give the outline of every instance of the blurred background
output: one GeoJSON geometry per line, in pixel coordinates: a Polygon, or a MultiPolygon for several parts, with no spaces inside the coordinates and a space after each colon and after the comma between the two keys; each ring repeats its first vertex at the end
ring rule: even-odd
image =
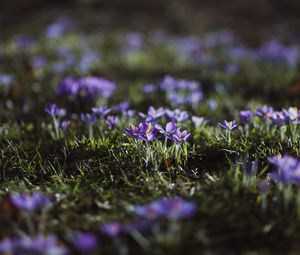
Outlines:
{"type": "Polygon", "coordinates": [[[0,41],[3,45],[3,55],[0,59],[1,72],[13,76],[16,84],[26,91],[36,90],[31,88],[32,78],[40,84],[48,83],[51,76],[53,89],[49,97],[54,99],[56,86],[64,76],[71,75],[78,76],[91,75],[102,76],[121,84],[129,85],[156,82],[167,74],[188,79],[200,81],[208,91],[212,92],[222,83],[228,94],[239,92],[243,100],[251,95],[255,100],[260,99],[279,106],[284,105],[282,93],[286,93],[286,101],[298,103],[300,92],[300,78],[299,74],[300,64],[300,0],[254,0],[250,1],[232,0],[223,1],[215,0],[153,0],[149,1],[133,0],[22,0],[0,1],[0,41]],[[25,76],[28,81],[28,88],[21,87],[25,76]]]}
{"type": "Polygon", "coordinates": [[[225,1],[213,0],[187,0],[183,1],[175,0],[153,0],[149,1],[133,0],[53,0],[49,1],[33,0],[11,0],[9,1],[0,1],[1,35],[5,36],[19,29],[23,32],[23,29],[30,30],[30,28],[45,24],[60,16],[70,16],[85,21],[87,30],[91,24],[98,24],[100,30],[111,29],[120,29],[137,30],[142,32],[157,29],[165,29],[171,32],[188,34],[189,33],[201,33],[204,31],[217,29],[226,27],[238,31],[246,40],[264,39],[271,36],[277,32],[283,32],[287,29],[297,32],[300,28],[299,16],[300,10],[300,1],[296,0],[254,0],[250,1],[230,0],[225,1]],[[30,26],[32,22],[36,26],[30,26]],[[36,24],[38,19],[40,24],[36,24]]]}

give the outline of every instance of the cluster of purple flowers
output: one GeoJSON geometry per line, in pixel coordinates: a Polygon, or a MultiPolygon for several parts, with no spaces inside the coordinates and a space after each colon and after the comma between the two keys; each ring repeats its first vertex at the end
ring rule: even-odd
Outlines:
{"type": "Polygon", "coordinates": [[[147,114],[141,113],[140,111],[139,115],[147,122],[156,122],[163,117],[165,117],[167,121],[171,121],[184,122],[188,120],[189,118],[190,117],[188,112],[186,111],[182,111],[178,109],[172,110],[165,108],[161,107],[157,109],[156,109],[152,106],[151,105],[148,109],[147,114]]]}
{"type": "Polygon", "coordinates": [[[2,240],[0,243],[0,254],[19,255],[27,254],[42,255],[62,255],[67,254],[67,249],[59,244],[56,237],[52,235],[47,236],[43,236],[39,235],[40,236],[32,237],[32,238],[27,236],[19,238],[2,240]]]}
{"type": "Polygon", "coordinates": [[[236,39],[232,31],[222,30],[206,34],[201,38],[194,36],[182,37],[178,37],[162,34],[157,35],[152,39],[159,43],[165,43],[173,45],[177,49],[178,57],[183,60],[189,62],[201,64],[203,66],[217,68],[218,54],[218,49],[223,48],[223,52],[228,56],[229,61],[225,65],[225,72],[237,73],[239,66],[237,64],[237,60],[249,59],[253,61],[257,61],[274,66],[282,66],[295,67],[299,61],[300,51],[298,45],[286,45],[281,42],[279,38],[273,38],[263,44],[257,48],[249,48],[244,46],[239,42],[236,39]]]}
{"type": "Polygon", "coordinates": [[[160,134],[162,134],[168,139],[177,143],[181,143],[187,140],[187,138],[191,135],[185,130],[186,131],[181,131],[177,126],[175,122],[168,122],[165,129],[161,126],[157,124],[153,126],[150,122],[143,122],[138,125],[139,126],[132,125],[131,124],[129,128],[125,128],[125,131],[130,135],[135,138],[138,138],[144,141],[149,142],[153,141],[154,140],[160,139],[160,134]]]}
{"type": "Polygon", "coordinates": [[[239,45],[234,45],[228,49],[227,48],[227,53],[230,58],[234,60],[241,60],[246,58],[249,59],[261,62],[265,64],[271,65],[273,66],[282,67],[286,66],[290,68],[295,67],[299,61],[299,57],[300,53],[298,46],[289,46],[282,44],[278,39],[274,38],[264,43],[264,44],[259,47],[254,49],[249,48],[239,45]]]}
{"type": "Polygon", "coordinates": [[[83,74],[90,70],[93,66],[101,60],[101,54],[97,51],[85,50],[79,54],[71,48],[63,46],[55,49],[55,60],[51,61],[49,58],[44,55],[36,55],[31,58],[29,62],[33,69],[47,70],[51,70],[57,73],[62,73],[69,69],[76,69],[79,73],[83,74]]]}
{"type": "Polygon", "coordinates": [[[157,44],[164,44],[171,45],[177,50],[177,54],[180,60],[182,60],[186,63],[200,64],[204,66],[210,66],[215,65],[216,61],[216,53],[214,49],[221,47],[228,48],[228,46],[233,47],[234,40],[234,36],[232,32],[228,30],[221,30],[215,32],[209,33],[200,38],[196,36],[192,35],[181,37],[183,36],[177,36],[165,34],[161,32],[154,34],[152,40],[157,44]]]}
{"type": "Polygon", "coordinates": [[[241,111],[239,114],[239,118],[245,123],[246,123],[250,122],[252,118],[256,116],[266,121],[272,121],[275,125],[280,126],[284,125],[290,122],[295,123],[293,124],[298,124],[300,120],[300,110],[296,107],[290,107],[287,109],[283,109],[280,111],[275,111],[272,107],[266,106],[262,106],[255,111],[257,112],[252,112],[247,110],[245,111],[241,111]]]}
{"type": "Polygon", "coordinates": [[[192,202],[189,202],[179,197],[175,197],[177,198],[169,199],[159,199],[149,204],[142,206],[135,206],[134,209],[135,214],[143,218],[152,220],[157,219],[163,217],[167,217],[173,219],[177,219],[190,217],[195,213],[196,209],[196,204],[192,202]]]}
{"type": "MultiPolygon", "coordinates": [[[[105,122],[106,122],[110,129],[115,129],[117,126],[119,121],[117,116],[113,115],[107,115],[112,109],[105,106],[101,106],[99,107],[93,107],[92,109],[92,113],[89,113],[81,114],[81,120],[85,123],[89,124],[90,125],[94,124],[97,120],[97,118],[105,118],[105,122]]],[[[62,108],[60,108],[55,104],[50,104],[45,107],[45,112],[49,114],[52,118],[57,119],[58,119],[65,116],[66,114],[66,109],[62,108]]],[[[63,130],[66,130],[69,125],[71,124],[71,120],[62,120],[58,122],[58,127],[63,130]]]]}
{"type": "MultiPolygon", "coordinates": [[[[281,42],[281,38],[273,38],[254,49],[242,45],[230,30],[222,30],[207,34],[202,37],[192,36],[177,36],[165,34],[161,31],[154,33],[146,38],[144,34],[133,32],[129,33],[122,37],[120,44],[123,55],[127,55],[144,49],[148,40],[151,46],[156,45],[172,45],[176,50],[176,60],[191,64],[197,64],[206,67],[217,69],[221,68],[221,72],[233,74],[241,69],[242,61],[246,59],[273,66],[282,66],[290,68],[296,67],[299,62],[300,52],[298,45],[287,45],[281,42]],[[226,55],[226,62],[222,59],[226,55]]],[[[92,41],[102,39],[101,34],[95,33],[94,37],[87,38],[81,38],[81,34],[74,34],[80,37],[78,40],[82,49],[78,53],[78,48],[72,52],[65,53],[63,58],[58,61],[51,63],[52,71],[58,72],[62,72],[71,66],[81,72],[86,72],[95,62],[101,58],[101,53],[91,50],[86,50],[92,41]],[[78,55],[81,60],[75,62],[78,55]]],[[[61,17],[46,27],[45,32],[47,39],[59,38],[65,40],[62,36],[67,32],[73,31],[76,26],[74,21],[66,17],[61,17]]],[[[167,91],[168,97],[173,104],[197,103],[203,96],[201,89],[194,90],[193,86],[182,85],[188,87],[188,90],[184,89],[179,93],[175,90],[167,91]],[[192,93],[188,92],[192,86],[192,93]]],[[[20,35],[13,38],[13,42],[20,48],[31,48],[42,43],[35,39],[24,35],[20,35]]],[[[44,60],[38,58],[32,62],[34,66],[40,66],[44,64],[44,60]]],[[[194,82],[183,80],[177,80],[176,83],[192,83],[194,82]]],[[[65,48],[74,46],[62,46],[65,48]]],[[[152,87],[147,87],[152,91],[152,87]]]]}
{"type": "Polygon", "coordinates": [[[61,82],[57,90],[58,95],[76,96],[80,96],[84,98],[92,99],[96,97],[101,97],[106,98],[110,97],[115,90],[117,86],[113,83],[103,78],[99,77],[84,77],[77,79],[69,76],[64,79],[61,82]]]}
{"type": "Polygon", "coordinates": [[[91,125],[95,123],[97,120],[98,119],[105,119],[106,124],[107,124],[110,129],[115,129],[117,126],[119,122],[119,120],[117,116],[115,115],[108,115],[112,110],[113,109],[106,106],[100,106],[98,107],[93,107],[92,109],[92,113],[81,114],[81,120],[87,124],[91,125]]]}
{"type": "Polygon", "coordinates": [[[134,231],[141,231],[149,229],[155,222],[161,218],[168,218],[173,220],[177,220],[190,217],[194,215],[196,211],[196,204],[192,202],[187,201],[179,197],[176,197],[172,199],[159,199],[143,206],[134,206],[133,209],[134,213],[139,217],[139,219],[129,223],[122,223],[118,221],[115,221],[103,224],[101,227],[102,232],[109,236],[113,238],[117,237],[121,234],[125,234],[134,231]]]}
{"type": "Polygon", "coordinates": [[[178,128],[175,122],[169,122],[168,124],[167,122],[165,129],[161,127],[161,126],[157,124],[156,127],[158,129],[160,133],[164,134],[165,136],[166,137],[172,141],[177,142],[175,143],[180,143],[184,142],[189,138],[191,134],[186,130],[182,131],[179,129],[181,129],[180,127],[178,128]]]}
{"type": "Polygon", "coordinates": [[[54,121],[55,129],[59,128],[60,129],[63,131],[65,131],[71,123],[71,121],[69,120],[61,120],[62,117],[66,116],[67,111],[66,110],[65,108],[60,108],[56,105],[58,104],[49,104],[51,105],[47,105],[44,109],[44,111],[52,117],[54,121]]]}
{"type": "Polygon", "coordinates": [[[156,109],[152,106],[151,105],[148,109],[147,114],[141,113],[140,111],[139,115],[147,122],[155,122],[164,116],[165,116],[166,111],[165,110],[163,107],[156,109]]]}
{"type": "MultiPolygon", "coordinates": [[[[140,218],[128,223],[123,223],[116,221],[103,224],[100,229],[104,233],[112,238],[115,238],[122,234],[127,234],[136,231],[141,231],[149,229],[155,222],[157,220],[163,217],[175,220],[190,217],[195,213],[196,209],[195,203],[187,201],[181,198],[177,197],[172,199],[159,199],[149,204],[142,206],[135,206],[133,209],[134,213],[140,218]]],[[[33,237],[25,237],[10,239],[5,239],[0,242],[0,254],[39,254],[43,255],[58,254],[56,255],[67,254],[68,250],[58,242],[56,237],[52,235],[46,236],[39,236],[33,237]]],[[[11,197],[12,201],[18,208],[31,211],[47,206],[50,202],[49,198],[36,191],[32,196],[23,194],[21,195],[15,195],[11,197]]],[[[71,241],[74,248],[82,254],[92,253],[97,248],[98,240],[96,236],[90,233],[79,232],[74,234],[71,241]]]]}
{"type": "Polygon", "coordinates": [[[186,105],[184,104],[193,105],[198,104],[203,98],[203,94],[200,83],[194,81],[179,79],[177,79],[171,76],[165,76],[159,85],[160,89],[166,92],[166,95],[168,100],[171,104],[172,105],[186,105]]]}
{"type": "Polygon", "coordinates": [[[21,210],[27,211],[31,213],[39,209],[45,208],[50,206],[51,202],[50,198],[37,191],[32,194],[33,195],[23,194],[12,194],[10,197],[11,201],[15,207],[16,207],[21,210]]]}
{"type": "Polygon", "coordinates": [[[148,84],[143,87],[143,92],[148,94],[156,92],[159,89],[165,92],[168,100],[172,106],[185,105],[195,105],[202,101],[203,97],[203,93],[202,91],[201,84],[197,82],[188,80],[181,79],[177,79],[169,75],[163,78],[159,85],[148,84]]]}
{"type": "MultiPolygon", "coordinates": [[[[0,254],[20,255],[21,254],[54,255],[67,254],[68,250],[58,242],[56,237],[53,235],[41,236],[43,235],[39,235],[34,237],[23,236],[19,238],[3,239],[0,243],[0,254]]],[[[11,202],[14,206],[20,210],[26,211],[31,214],[38,210],[48,208],[51,204],[50,198],[37,191],[30,195],[25,193],[21,194],[11,194],[10,197],[11,202]]],[[[97,238],[93,234],[86,232],[79,232],[74,234],[71,240],[73,247],[82,254],[90,253],[96,249],[98,242],[97,238]]]]}
{"type": "MultiPolygon", "coordinates": [[[[146,119],[136,127],[133,125],[125,129],[127,133],[134,137],[139,138],[145,141],[150,142],[156,139],[160,138],[159,134],[164,134],[169,139],[179,143],[185,141],[190,135],[185,131],[181,132],[180,129],[176,127],[175,121],[179,122],[183,122],[188,120],[190,116],[189,116],[188,112],[177,109],[173,111],[168,109],[160,108],[156,109],[150,105],[147,114],[139,113],[140,117],[146,119]],[[165,129],[160,126],[155,124],[163,116],[168,122],[165,129]]],[[[111,111],[120,112],[125,116],[133,117],[135,111],[129,109],[128,102],[124,102],[112,108],[106,106],[92,107],[92,113],[81,114],[80,119],[85,123],[91,126],[99,119],[103,119],[110,129],[114,129],[118,126],[119,120],[118,116],[114,115],[108,115],[111,111]]],[[[51,104],[45,107],[45,112],[49,114],[54,120],[56,126],[65,131],[72,121],[69,120],[62,120],[60,119],[66,115],[66,111],[64,108],[60,108],[55,104],[51,104]]],[[[193,115],[192,120],[196,127],[200,126],[205,122],[204,117],[200,118],[193,115]]]]}
{"type": "MultiPolygon", "coordinates": [[[[92,109],[92,113],[82,113],[80,116],[81,121],[89,125],[93,125],[99,119],[104,119],[106,124],[108,125],[109,129],[114,129],[118,126],[119,120],[118,116],[114,115],[107,115],[113,110],[122,112],[122,114],[127,114],[128,112],[128,107],[126,103],[126,107],[123,102],[122,104],[118,105],[113,109],[106,106],[93,107],[92,109]]],[[[55,121],[55,125],[60,129],[64,131],[66,130],[71,123],[71,121],[69,120],[62,120],[60,119],[66,115],[66,109],[62,108],[60,108],[55,104],[50,104],[45,107],[45,112],[49,114],[55,121]]]]}
{"type": "Polygon", "coordinates": [[[269,174],[269,178],[274,181],[280,183],[286,184],[293,183],[300,184],[300,162],[297,158],[290,156],[284,155],[283,157],[279,156],[268,157],[268,161],[271,163],[277,168],[277,172],[276,172],[269,174]]]}
{"type": "Polygon", "coordinates": [[[293,46],[286,46],[281,43],[277,40],[274,39],[267,42],[254,52],[256,58],[262,61],[263,61],[277,65],[286,65],[290,67],[294,67],[298,63],[300,50],[299,52],[299,47],[293,46]]]}

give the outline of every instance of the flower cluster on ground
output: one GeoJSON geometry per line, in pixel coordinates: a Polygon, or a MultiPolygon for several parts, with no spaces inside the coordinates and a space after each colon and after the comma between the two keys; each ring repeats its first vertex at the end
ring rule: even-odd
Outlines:
{"type": "Polygon", "coordinates": [[[0,255],[44,254],[49,255],[74,254],[200,254],[235,254],[241,250],[246,254],[252,254],[250,249],[232,248],[232,243],[255,246],[265,255],[266,244],[278,247],[278,254],[285,254],[291,246],[298,248],[300,220],[300,122],[299,79],[300,47],[295,34],[270,37],[250,46],[230,30],[221,30],[199,35],[177,35],[155,30],[148,33],[133,31],[95,31],[85,34],[80,27],[81,22],[62,16],[36,33],[8,34],[0,44],[0,170],[0,255]]]}

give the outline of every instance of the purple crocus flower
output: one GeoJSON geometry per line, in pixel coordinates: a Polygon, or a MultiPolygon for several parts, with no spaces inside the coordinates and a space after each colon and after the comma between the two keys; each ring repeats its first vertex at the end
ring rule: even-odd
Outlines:
{"type": "Polygon", "coordinates": [[[168,209],[169,209],[166,205],[165,200],[161,199],[159,199],[149,204],[142,206],[135,206],[133,209],[135,214],[141,217],[146,218],[152,220],[154,220],[164,216],[168,213],[168,209]]]}
{"type": "Polygon", "coordinates": [[[150,142],[156,139],[158,139],[158,135],[159,131],[156,127],[151,128],[151,123],[149,123],[149,126],[144,134],[141,134],[140,137],[141,139],[147,142],[150,142]]]}
{"type": "Polygon", "coordinates": [[[185,218],[190,217],[195,213],[196,209],[196,204],[192,202],[188,202],[188,201],[182,199],[182,198],[177,197],[168,201],[169,205],[170,208],[167,216],[173,219],[185,218]]]}
{"type": "Polygon", "coordinates": [[[117,237],[124,232],[124,227],[122,223],[121,222],[113,221],[115,222],[111,222],[103,224],[102,223],[101,230],[101,231],[112,238],[116,238],[117,237]]]}
{"type": "Polygon", "coordinates": [[[60,122],[59,123],[58,127],[63,130],[66,130],[71,123],[71,121],[69,120],[64,120],[60,122]]]}
{"type": "Polygon", "coordinates": [[[242,122],[246,123],[250,122],[250,121],[254,115],[254,113],[248,110],[244,110],[246,111],[240,111],[239,113],[239,117],[242,122]]]}
{"type": "Polygon", "coordinates": [[[111,109],[106,106],[102,106],[98,107],[94,107],[92,108],[92,112],[96,114],[100,117],[102,118],[103,117],[108,114],[111,110],[111,109]]]}
{"type": "Polygon", "coordinates": [[[66,115],[66,110],[63,108],[58,108],[56,104],[49,104],[51,105],[47,105],[44,110],[46,110],[44,111],[50,115],[50,116],[54,118],[58,117],[62,117],[66,115]]]}
{"type": "Polygon", "coordinates": [[[293,67],[297,64],[299,55],[299,48],[295,47],[288,47],[273,39],[273,40],[270,41],[266,43],[255,52],[256,56],[259,60],[266,61],[272,64],[283,65],[281,64],[288,65],[291,67],[293,67]]]}
{"type": "Polygon", "coordinates": [[[277,156],[268,157],[268,161],[276,166],[277,168],[282,169],[286,168],[287,169],[293,169],[297,167],[299,163],[297,159],[297,158],[292,157],[287,155],[284,155],[283,157],[280,155],[275,155],[277,156]]]}
{"type": "Polygon", "coordinates": [[[93,112],[92,114],[87,113],[85,114],[81,114],[81,120],[85,123],[91,125],[89,124],[94,124],[96,121],[96,116],[93,112]]]}
{"type": "Polygon", "coordinates": [[[152,123],[142,122],[137,127],[133,125],[130,126],[130,128],[125,128],[125,131],[130,135],[135,138],[138,138],[144,141],[149,142],[150,142],[156,139],[159,132],[159,131],[156,127],[152,127],[152,123]]]}
{"type": "Polygon", "coordinates": [[[85,254],[89,254],[93,252],[96,248],[97,244],[97,240],[96,236],[90,233],[76,233],[72,241],[73,245],[80,253],[85,254]]]}
{"type": "Polygon", "coordinates": [[[178,129],[177,126],[175,122],[170,122],[166,124],[166,129],[164,129],[159,125],[157,125],[155,126],[157,130],[161,133],[162,133],[169,139],[177,143],[181,143],[187,140],[187,139],[191,134],[186,131],[186,130],[181,132],[179,127],[178,129]]]}
{"type": "Polygon", "coordinates": [[[178,129],[171,135],[173,136],[169,136],[169,140],[170,139],[177,143],[181,143],[186,141],[187,139],[188,138],[189,138],[191,134],[186,131],[188,130],[185,130],[181,132],[180,129],[178,129]]]}
{"type": "Polygon", "coordinates": [[[100,97],[106,98],[110,97],[113,92],[114,92],[116,88],[115,84],[103,78],[99,77],[83,77],[78,80],[80,94],[89,98],[93,98],[97,96],[102,96],[100,97]]]}
{"type": "Polygon", "coordinates": [[[159,131],[156,127],[152,127],[152,124],[150,123],[143,122],[141,126],[140,131],[139,138],[144,141],[146,142],[150,142],[156,139],[159,132],[159,131]]]}
{"type": "Polygon", "coordinates": [[[203,117],[192,116],[192,121],[194,124],[196,128],[198,128],[204,124],[205,122],[205,118],[203,117]]]}
{"type": "Polygon", "coordinates": [[[51,204],[50,198],[47,196],[46,196],[39,192],[35,192],[31,195],[25,194],[12,194],[11,197],[11,201],[18,209],[23,210],[30,212],[32,212],[38,209],[41,209],[47,207],[51,204]]]}
{"type": "Polygon", "coordinates": [[[256,115],[261,118],[268,119],[271,117],[274,112],[274,109],[271,107],[265,106],[263,106],[261,107],[256,110],[256,115]]]}
{"type": "Polygon", "coordinates": [[[110,97],[113,92],[114,92],[116,88],[115,84],[103,78],[99,77],[83,77],[77,80],[71,77],[66,77],[60,84],[57,91],[60,95],[76,96],[80,95],[82,97],[86,98],[90,98],[92,99],[98,96],[100,96],[104,98],[106,98],[110,97]]]}
{"type": "Polygon", "coordinates": [[[115,129],[117,127],[118,123],[118,117],[116,116],[109,115],[108,117],[107,115],[106,122],[108,125],[110,129],[115,129]]]}
{"type": "Polygon", "coordinates": [[[236,121],[237,120],[230,121],[224,120],[223,123],[219,123],[219,125],[223,128],[231,131],[237,127],[238,125],[236,121]]]}
{"type": "Polygon", "coordinates": [[[160,199],[153,202],[149,204],[142,206],[135,206],[134,209],[135,214],[141,217],[152,220],[157,219],[163,217],[168,217],[172,219],[176,219],[189,217],[193,215],[194,214],[196,209],[196,205],[193,202],[189,202],[182,199],[183,198],[175,197],[177,198],[169,199],[160,199]]]}
{"type": "Polygon", "coordinates": [[[167,109],[166,108],[165,113],[166,119],[169,121],[171,121],[184,122],[188,120],[189,119],[189,115],[187,111],[180,111],[179,109],[175,109],[174,111],[167,109]]]}
{"type": "Polygon", "coordinates": [[[290,183],[295,183],[300,184],[300,163],[298,159],[290,156],[284,155],[286,156],[280,157],[282,156],[276,156],[270,157],[269,156],[268,161],[277,167],[277,172],[269,174],[269,178],[279,183],[287,184],[290,183]]]}
{"type": "Polygon", "coordinates": [[[273,113],[270,117],[271,121],[276,125],[279,126],[285,125],[289,120],[288,116],[284,113],[286,112],[276,112],[278,111],[274,112],[273,113]]]}
{"type": "Polygon", "coordinates": [[[163,90],[172,90],[176,88],[176,79],[173,77],[169,75],[168,75],[163,78],[163,79],[160,83],[160,89],[163,90]]]}
{"type": "Polygon", "coordinates": [[[60,83],[59,88],[58,86],[57,93],[60,95],[64,95],[73,96],[77,95],[77,94],[79,90],[79,86],[77,80],[70,76],[65,77],[60,83]]]}
{"type": "Polygon", "coordinates": [[[166,92],[166,94],[167,98],[172,105],[194,104],[198,103],[203,99],[203,95],[200,84],[196,82],[188,80],[184,80],[176,79],[171,76],[165,76],[165,78],[161,81],[160,85],[160,89],[166,92]]]}
{"type": "Polygon", "coordinates": [[[177,130],[177,126],[175,122],[173,120],[172,122],[168,122],[166,125],[166,128],[165,129],[161,126],[157,124],[155,126],[159,131],[161,133],[165,134],[167,136],[172,134],[177,130]]]}
{"type": "Polygon", "coordinates": [[[139,113],[140,116],[145,119],[146,122],[154,122],[156,121],[165,115],[165,111],[164,108],[160,107],[161,108],[156,109],[152,106],[151,105],[148,109],[147,115],[142,113],[139,113]]]}
{"type": "Polygon", "coordinates": [[[131,124],[129,128],[125,128],[125,131],[130,135],[135,138],[139,137],[140,132],[141,134],[141,129],[143,128],[140,123],[139,126],[134,126],[136,125],[131,124]]]}
{"type": "Polygon", "coordinates": [[[46,236],[40,236],[42,235],[31,238],[32,237],[23,237],[19,239],[14,240],[14,252],[13,254],[19,255],[24,254],[45,255],[62,255],[67,254],[67,249],[59,244],[56,237],[52,235],[46,236]]]}
{"type": "Polygon", "coordinates": [[[296,107],[290,107],[286,110],[287,109],[283,109],[282,114],[289,120],[287,121],[292,121],[294,123],[299,123],[300,119],[300,110],[296,107]]]}

